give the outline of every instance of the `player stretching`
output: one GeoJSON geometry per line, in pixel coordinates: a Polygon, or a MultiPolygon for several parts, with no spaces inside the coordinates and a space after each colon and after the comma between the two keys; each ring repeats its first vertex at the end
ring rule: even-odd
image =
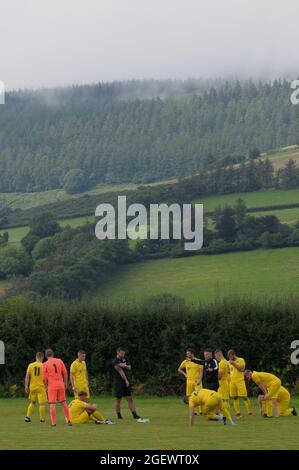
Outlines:
{"type": "Polygon", "coordinates": [[[230,413],[229,409],[224,408],[222,399],[219,393],[211,390],[202,388],[201,390],[193,392],[190,397],[185,397],[184,399],[185,403],[189,404],[189,424],[192,426],[194,422],[195,409],[197,406],[201,406],[202,412],[210,420],[216,421],[220,421],[225,425],[227,419],[230,423],[230,424],[234,425],[230,413]],[[221,412],[219,415],[219,411],[221,412]]]}
{"type": "Polygon", "coordinates": [[[278,418],[278,412],[277,399],[278,393],[281,387],[281,380],[273,374],[265,372],[258,372],[254,371],[246,370],[244,374],[247,379],[255,382],[263,393],[264,399],[267,403],[267,416],[272,418],[273,414],[273,408],[274,410],[274,416],[278,418]]]}
{"type": "Polygon", "coordinates": [[[47,349],[45,354],[48,360],[43,366],[42,375],[44,384],[48,392],[48,401],[50,405],[50,410],[51,424],[54,428],[56,425],[56,404],[58,401],[61,405],[68,425],[71,426],[70,418],[69,409],[66,402],[66,393],[68,374],[65,366],[62,360],[54,357],[54,353],[51,349],[47,349]]]}
{"type": "Polygon", "coordinates": [[[219,384],[218,393],[221,395],[223,403],[224,408],[228,409],[230,412],[229,395],[229,388],[230,372],[229,365],[228,361],[224,358],[222,351],[218,349],[214,352],[215,357],[219,364],[218,376],[219,384]]]}
{"type": "Polygon", "coordinates": [[[252,410],[250,401],[247,395],[247,390],[244,378],[244,373],[246,364],[244,359],[236,356],[235,350],[229,350],[228,355],[230,371],[230,395],[233,399],[234,408],[237,418],[241,418],[239,398],[242,398],[244,401],[248,415],[252,415],[252,410]]]}
{"type": "MultiPolygon", "coordinates": [[[[198,359],[195,356],[194,350],[189,347],[186,351],[186,359],[179,365],[178,372],[183,375],[186,379],[186,396],[190,396],[194,390],[199,390],[202,386],[203,366],[199,364],[192,362],[193,359],[198,359]]],[[[200,407],[198,410],[199,414],[201,412],[200,407]]]]}
{"type": "Polygon", "coordinates": [[[81,424],[86,423],[92,421],[96,424],[114,424],[112,421],[104,417],[97,409],[97,405],[88,403],[88,394],[84,391],[78,391],[78,399],[73,400],[69,405],[70,411],[70,415],[72,423],[81,424]]]}
{"type": "MultiPolygon", "coordinates": [[[[278,413],[279,417],[286,417],[292,415],[297,417],[297,412],[295,408],[290,406],[291,397],[289,391],[285,387],[281,386],[278,393],[277,398],[277,403],[278,413]]],[[[262,416],[268,417],[268,402],[264,399],[264,395],[260,394],[258,397],[258,403],[260,411],[262,416]]]]}
{"type": "Polygon", "coordinates": [[[86,359],[86,355],[85,351],[81,350],[77,352],[77,359],[73,361],[71,365],[70,372],[70,378],[75,398],[76,400],[78,397],[78,391],[82,391],[86,392],[87,398],[90,398],[89,386],[87,369],[85,359],[86,359]]]}
{"type": "Polygon", "coordinates": [[[44,354],[43,352],[36,352],[36,361],[29,364],[27,370],[25,378],[25,391],[29,396],[30,403],[27,409],[27,413],[25,418],[25,422],[31,422],[31,417],[33,413],[34,407],[37,401],[39,404],[39,414],[40,422],[45,422],[45,414],[46,410],[45,406],[47,402],[47,396],[45,387],[43,381],[42,377],[42,373],[44,354]]]}
{"type": "Polygon", "coordinates": [[[125,354],[125,350],[121,347],[117,348],[117,353],[116,357],[112,362],[114,374],[115,401],[115,407],[118,420],[119,419],[123,419],[121,413],[121,401],[122,397],[125,397],[128,403],[128,406],[131,412],[134,419],[141,419],[137,413],[135,407],[132,396],[132,390],[130,384],[124,371],[131,371],[131,366],[129,361],[125,354]]]}

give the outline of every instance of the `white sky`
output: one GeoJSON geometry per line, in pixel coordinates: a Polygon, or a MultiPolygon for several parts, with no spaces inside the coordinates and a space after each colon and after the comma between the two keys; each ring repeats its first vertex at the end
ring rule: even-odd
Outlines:
{"type": "Polygon", "coordinates": [[[294,80],[299,74],[299,0],[0,0],[0,80],[4,81],[7,89],[49,86],[140,78],[236,77],[269,78],[285,76],[294,80]]]}

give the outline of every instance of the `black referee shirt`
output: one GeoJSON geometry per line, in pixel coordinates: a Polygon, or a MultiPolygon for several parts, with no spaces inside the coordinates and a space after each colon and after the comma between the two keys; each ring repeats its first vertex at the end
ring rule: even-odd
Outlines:
{"type": "Polygon", "coordinates": [[[212,358],[212,359],[208,360],[204,360],[192,359],[192,362],[202,365],[204,367],[203,374],[203,387],[212,390],[217,391],[219,387],[218,374],[218,364],[217,360],[212,358]]]}

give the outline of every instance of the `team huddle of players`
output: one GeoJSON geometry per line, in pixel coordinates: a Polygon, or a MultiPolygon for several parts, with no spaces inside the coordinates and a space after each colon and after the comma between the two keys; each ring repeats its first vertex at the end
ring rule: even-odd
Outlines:
{"type": "Polygon", "coordinates": [[[211,350],[204,351],[204,359],[197,359],[193,350],[189,348],[186,352],[186,359],[179,365],[178,372],[186,377],[186,394],[184,401],[189,404],[189,422],[191,426],[194,421],[194,417],[197,413],[206,415],[209,420],[216,420],[226,424],[227,421],[234,425],[231,415],[229,399],[232,398],[236,417],[241,418],[240,404],[239,400],[243,399],[248,416],[252,415],[251,403],[248,397],[245,379],[253,381],[261,391],[258,400],[261,415],[267,418],[283,416],[297,415],[295,408],[289,406],[291,398],[287,389],[282,386],[280,379],[273,374],[266,372],[257,372],[246,369],[245,359],[237,356],[234,350],[229,350],[227,354],[228,361],[219,349],[214,352],[214,358],[211,350]]]}
{"type": "MultiPolygon", "coordinates": [[[[186,379],[186,394],[183,401],[189,404],[189,424],[193,424],[195,414],[203,414],[210,420],[220,421],[224,424],[228,422],[233,424],[230,408],[230,398],[232,398],[236,417],[241,419],[240,398],[244,401],[248,416],[252,415],[251,403],[248,397],[245,379],[254,381],[261,391],[258,402],[261,413],[264,417],[297,415],[295,408],[289,406],[291,398],[287,389],[283,387],[279,378],[269,372],[259,372],[248,370],[244,359],[236,355],[235,351],[231,350],[227,353],[227,360],[219,349],[214,352],[214,358],[211,350],[204,351],[204,359],[197,359],[193,350],[189,348],[186,352],[186,358],[180,365],[178,370],[186,379]]],[[[56,403],[61,405],[67,425],[86,423],[91,421],[97,424],[115,424],[110,420],[104,417],[95,404],[90,403],[90,396],[88,376],[86,364],[86,353],[82,350],[77,353],[77,357],[72,363],[70,369],[70,378],[74,398],[68,406],[66,400],[66,390],[68,386],[68,372],[65,365],[61,359],[55,358],[53,350],[49,349],[44,352],[37,352],[35,362],[29,364],[25,378],[25,389],[30,401],[24,421],[30,422],[36,402],[39,404],[39,416],[41,422],[45,422],[46,404],[50,406],[50,417],[52,426],[56,426],[56,403]],[[44,355],[47,359],[44,363],[44,355]]],[[[123,348],[119,347],[116,352],[116,357],[112,362],[114,377],[115,401],[115,410],[118,419],[122,419],[120,405],[122,397],[126,399],[133,418],[141,422],[148,421],[137,414],[132,395],[132,388],[125,371],[131,371],[131,366],[123,348]]]]}

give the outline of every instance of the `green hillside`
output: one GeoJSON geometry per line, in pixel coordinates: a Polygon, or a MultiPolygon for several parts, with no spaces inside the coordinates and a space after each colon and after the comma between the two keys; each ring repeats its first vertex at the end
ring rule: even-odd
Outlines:
{"type": "Polygon", "coordinates": [[[120,268],[118,273],[98,291],[97,296],[117,302],[139,300],[166,292],[185,298],[188,302],[205,301],[220,297],[234,295],[240,296],[271,297],[282,295],[292,295],[298,291],[299,279],[299,248],[287,248],[285,249],[259,250],[251,252],[234,253],[208,256],[196,256],[188,258],[158,260],[140,263],[120,268]]]}

